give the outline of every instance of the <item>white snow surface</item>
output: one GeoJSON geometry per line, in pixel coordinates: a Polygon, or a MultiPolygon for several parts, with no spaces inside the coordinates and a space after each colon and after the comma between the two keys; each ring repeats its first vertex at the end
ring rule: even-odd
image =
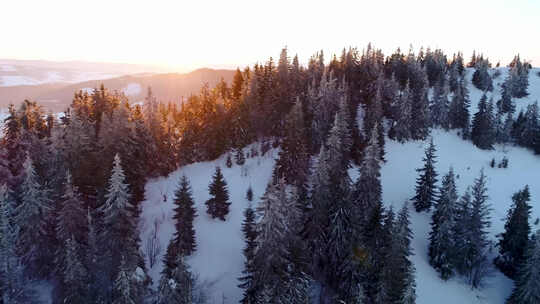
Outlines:
{"type": "MultiPolygon", "coordinates": [[[[155,220],[159,222],[159,235],[162,249],[161,254],[165,253],[168,243],[174,233],[173,210],[174,192],[181,176],[186,175],[191,183],[193,196],[196,204],[197,216],[194,221],[197,244],[196,252],[186,260],[191,267],[192,271],[198,275],[201,282],[210,292],[210,303],[221,303],[223,294],[227,299],[227,303],[238,303],[242,293],[237,280],[243,270],[244,258],[242,252],[244,242],[241,227],[244,209],[248,206],[248,202],[245,198],[248,187],[252,186],[255,198],[261,197],[271,176],[274,160],[277,156],[277,150],[270,150],[265,156],[247,159],[245,164],[241,167],[234,165],[231,169],[225,166],[226,159],[225,155],[215,161],[192,164],[181,168],[171,174],[166,178],[160,178],[149,182],[146,186],[146,199],[143,203],[142,219],[139,226],[141,233],[141,238],[143,245],[152,230],[155,220]],[[208,191],[208,187],[216,166],[220,166],[229,190],[231,204],[229,213],[225,222],[218,219],[211,219],[206,212],[205,201],[210,198],[208,191]]],[[[155,288],[159,283],[160,274],[163,265],[161,257],[151,270],[147,264],[155,288]]]]}
{"type": "Polygon", "coordinates": [[[138,95],[141,93],[142,89],[140,84],[138,83],[129,83],[126,87],[122,89],[122,92],[127,96],[131,96],[138,95]]]}
{"type": "MultiPolygon", "coordinates": [[[[163,254],[174,231],[173,212],[174,195],[180,176],[185,174],[190,180],[197,211],[195,222],[197,248],[195,253],[187,260],[192,269],[209,288],[212,303],[220,303],[224,295],[227,303],[236,303],[241,299],[242,290],[237,287],[244,261],[242,253],[244,242],[241,230],[243,211],[248,205],[245,194],[250,184],[254,192],[254,207],[263,193],[270,178],[278,151],[273,149],[263,157],[248,158],[243,168],[236,165],[229,169],[225,165],[225,154],[216,161],[197,163],[182,167],[165,178],[152,179],[146,186],[146,199],[142,205],[142,215],[139,227],[143,246],[152,229],[154,221],[159,221],[159,235],[163,254]],[[204,203],[209,197],[208,187],[216,165],[221,166],[231,197],[231,211],[225,222],[209,219],[204,203]]],[[[480,150],[469,141],[462,140],[454,131],[448,132],[435,128],[432,133],[437,150],[437,162],[436,167],[440,180],[452,165],[457,177],[456,183],[460,195],[479,175],[480,169],[484,168],[488,181],[489,201],[492,209],[490,234],[492,239],[504,230],[504,219],[511,204],[511,195],[528,184],[530,188],[532,209],[531,224],[535,230],[540,228],[532,224],[540,215],[540,184],[539,180],[540,157],[525,148],[497,145],[493,151],[480,150]],[[509,160],[509,168],[490,168],[489,161],[494,157],[498,163],[505,155],[509,160]]],[[[513,282],[496,270],[483,287],[473,291],[460,276],[445,282],[440,279],[434,269],[429,265],[427,253],[431,214],[423,213],[419,214],[410,206],[411,226],[414,236],[412,243],[414,254],[412,260],[416,268],[417,304],[453,304],[457,303],[486,304],[503,304],[512,290],[513,282]]],[[[384,205],[399,208],[414,195],[417,173],[415,169],[421,167],[427,141],[411,141],[403,144],[387,139],[385,149],[387,162],[381,166],[384,205]]],[[[533,69],[530,74],[529,97],[515,99],[518,111],[540,98],[540,78],[536,74],[540,69],[533,69]]],[[[470,84],[471,116],[475,113],[482,93],[470,84]]],[[[147,266],[156,288],[163,265],[160,258],[152,269],[147,266]]],[[[503,73],[495,81],[494,101],[498,100],[500,85],[505,77],[507,68],[501,68],[503,73]]],[[[356,167],[349,171],[353,181],[359,175],[356,167]]],[[[469,69],[468,74],[469,81],[473,73],[469,69]]]]}

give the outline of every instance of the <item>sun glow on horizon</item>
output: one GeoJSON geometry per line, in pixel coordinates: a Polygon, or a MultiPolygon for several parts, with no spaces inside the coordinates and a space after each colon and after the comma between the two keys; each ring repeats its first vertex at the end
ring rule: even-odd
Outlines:
{"type": "Polygon", "coordinates": [[[330,3],[307,1],[274,1],[270,2],[250,1],[110,1],[98,0],[90,2],[59,0],[46,1],[4,1],[0,6],[3,15],[0,21],[2,32],[2,44],[0,58],[98,61],[143,64],[185,71],[201,67],[218,67],[231,68],[248,65],[278,56],[281,48],[287,46],[291,55],[297,53],[304,64],[316,50],[324,49],[327,59],[334,53],[339,55],[342,48],[352,46],[362,49],[370,42],[388,54],[399,47],[406,52],[411,44],[417,51],[421,46],[443,49],[448,55],[462,50],[467,60],[474,49],[483,53],[495,64],[499,61],[505,66],[516,53],[536,66],[540,66],[540,40],[530,35],[537,31],[540,12],[540,2],[524,0],[512,1],[470,1],[460,0],[449,2],[421,0],[405,1],[334,1],[330,3]]]}

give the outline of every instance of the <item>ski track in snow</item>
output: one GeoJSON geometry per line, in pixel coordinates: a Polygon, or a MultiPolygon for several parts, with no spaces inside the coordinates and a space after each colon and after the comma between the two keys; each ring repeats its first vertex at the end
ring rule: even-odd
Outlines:
{"type": "MultiPolygon", "coordinates": [[[[160,221],[159,232],[163,255],[174,230],[172,215],[174,192],[180,176],[184,173],[190,180],[197,211],[197,216],[194,223],[196,232],[197,250],[188,260],[193,272],[197,273],[201,281],[214,283],[210,291],[212,303],[221,302],[222,296],[226,297],[228,303],[238,303],[243,291],[236,286],[243,267],[244,259],[242,253],[244,242],[240,228],[243,218],[243,211],[248,203],[244,195],[249,185],[253,186],[255,206],[259,197],[263,194],[270,177],[278,150],[271,150],[267,156],[247,159],[244,169],[235,165],[230,169],[225,166],[225,155],[215,161],[192,164],[179,169],[168,176],[150,181],[146,186],[146,200],[142,205],[143,210],[139,228],[143,244],[150,233],[155,220],[160,221]],[[210,219],[206,213],[204,202],[209,198],[208,187],[216,165],[220,165],[228,185],[232,204],[230,213],[225,222],[210,219]],[[248,172],[247,176],[241,175],[244,171],[248,172]],[[162,201],[165,194],[166,202],[162,201]]],[[[532,207],[531,224],[535,230],[540,228],[532,224],[540,215],[540,158],[525,148],[497,145],[493,151],[480,150],[469,141],[462,140],[454,131],[448,132],[434,128],[432,134],[437,150],[437,170],[440,180],[452,165],[457,177],[456,184],[460,195],[479,175],[480,169],[484,168],[488,181],[487,185],[491,207],[491,221],[490,236],[495,241],[495,235],[503,231],[506,213],[511,204],[511,195],[529,183],[532,207]],[[489,167],[489,161],[494,157],[498,163],[504,156],[508,157],[510,166],[506,169],[489,167]]],[[[455,277],[445,282],[441,280],[435,270],[429,265],[427,253],[431,214],[415,212],[411,206],[411,228],[414,234],[412,245],[414,254],[411,258],[416,268],[417,304],[449,304],[460,303],[483,304],[503,304],[511,291],[514,283],[495,269],[483,288],[472,290],[461,277],[455,277]]],[[[417,173],[415,169],[421,167],[426,141],[410,141],[403,144],[387,139],[385,148],[387,161],[381,168],[384,205],[399,208],[414,195],[417,173]]],[[[540,78],[536,74],[540,69],[536,68],[531,70],[529,77],[529,97],[514,100],[518,111],[540,98],[540,78]]],[[[471,105],[471,117],[476,111],[482,93],[470,84],[472,70],[468,68],[468,75],[471,105]]],[[[498,100],[500,93],[499,89],[506,76],[507,68],[501,68],[502,74],[494,82],[495,92],[487,94],[498,100]]],[[[162,266],[161,257],[157,264],[149,271],[156,288],[162,266]]],[[[359,172],[353,167],[349,173],[354,180],[359,172]]]]}

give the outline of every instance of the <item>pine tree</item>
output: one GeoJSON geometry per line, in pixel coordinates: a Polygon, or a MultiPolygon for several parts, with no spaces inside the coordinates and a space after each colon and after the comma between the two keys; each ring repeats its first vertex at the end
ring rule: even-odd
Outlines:
{"type": "Polygon", "coordinates": [[[114,304],[133,304],[137,303],[135,293],[133,289],[132,282],[132,273],[125,260],[123,256],[122,257],[121,262],[118,273],[114,282],[114,298],[112,302],[114,304]]]}
{"type": "Polygon", "coordinates": [[[466,80],[462,77],[451,101],[449,109],[449,125],[451,129],[462,129],[462,136],[467,139],[469,130],[469,123],[470,117],[468,108],[470,103],[466,80]]]}
{"type": "Polygon", "coordinates": [[[253,191],[251,185],[250,185],[247,190],[246,193],[246,199],[250,202],[254,201],[253,200],[253,191]]]}
{"type": "Polygon", "coordinates": [[[116,279],[122,259],[128,268],[136,268],[139,253],[136,235],[136,225],[134,221],[133,208],[129,202],[130,194],[128,190],[128,186],[125,182],[125,176],[121,164],[120,156],[116,155],[114,161],[105,198],[106,200],[101,209],[103,216],[103,230],[101,236],[101,243],[105,249],[105,256],[110,260],[107,268],[112,274],[116,279]],[[122,247],[117,245],[122,243],[122,247]]]}
{"type": "Polygon", "coordinates": [[[246,244],[243,250],[243,254],[245,259],[244,265],[244,269],[240,278],[238,278],[241,283],[237,286],[244,290],[241,303],[246,304],[256,303],[258,293],[257,286],[255,286],[254,274],[257,270],[254,264],[254,260],[256,245],[257,232],[255,228],[255,213],[250,204],[244,211],[244,220],[242,224],[242,230],[246,244]]]}
{"type": "Polygon", "coordinates": [[[452,226],[452,231],[454,246],[452,253],[453,263],[457,273],[463,275],[467,275],[471,268],[469,256],[470,255],[468,251],[471,247],[469,243],[471,239],[470,231],[469,231],[471,220],[471,192],[470,187],[467,187],[464,193],[458,201],[456,205],[455,220],[453,228],[452,226]]]}
{"type": "Polygon", "coordinates": [[[210,199],[206,201],[207,213],[213,218],[218,218],[225,222],[225,217],[229,212],[229,207],[231,203],[229,201],[229,195],[226,182],[222,174],[219,166],[218,166],[213,176],[213,181],[209,186],[209,190],[211,197],[210,199]]]}
{"type": "Polygon", "coordinates": [[[87,273],[85,267],[84,267],[80,258],[80,250],[74,236],[68,238],[65,244],[65,264],[63,268],[63,282],[64,286],[62,303],[83,303],[89,299],[86,297],[87,287],[87,273]]]}
{"type": "Polygon", "coordinates": [[[232,166],[232,159],[230,153],[227,154],[226,162],[226,166],[227,168],[231,168],[232,166]]]}
{"type": "Polygon", "coordinates": [[[398,214],[391,232],[391,238],[389,259],[387,259],[387,270],[389,274],[388,295],[388,303],[403,304],[411,304],[415,303],[416,297],[415,268],[410,258],[413,253],[411,248],[412,232],[410,229],[410,222],[407,204],[406,202],[398,214]]]}
{"type": "Polygon", "coordinates": [[[382,203],[382,188],[380,178],[380,149],[378,142],[377,130],[375,128],[372,132],[368,146],[367,146],[364,154],[364,158],[359,168],[359,173],[360,175],[354,186],[353,195],[357,209],[363,211],[362,219],[366,221],[374,207],[382,203]]]}
{"type": "Polygon", "coordinates": [[[3,141],[6,149],[8,165],[10,172],[8,183],[8,186],[15,189],[23,179],[23,165],[25,161],[25,153],[26,149],[22,139],[22,127],[13,104],[11,104],[8,109],[9,115],[4,121],[4,136],[3,141]]]}
{"type": "Polygon", "coordinates": [[[274,179],[285,178],[286,183],[299,187],[300,189],[304,188],[308,178],[310,157],[309,152],[309,146],[306,135],[304,117],[301,104],[298,99],[286,119],[286,123],[285,136],[282,142],[278,160],[276,162],[274,175],[274,179]]]}
{"type": "Polygon", "coordinates": [[[488,198],[486,184],[486,177],[482,169],[479,175],[471,189],[472,191],[471,195],[467,192],[462,199],[457,212],[455,234],[455,251],[456,267],[459,272],[467,276],[469,284],[474,288],[479,288],[488,273],[489,267],[487,256],[490,249],[490,242],[488,238],[488,229],[490,226],[489,207],[487,202],[488,198]]]}
{"type": "Polygon", "coordinates": [[[388,135],[402,143],[412,138],[411,130],[412,128],[412,95],[409,86],[408,82],[405,90],[401,93],[398,100],[399,104],[399,111],[398,118],[395,124],[392,128],[388,135]]]}
{"type": "Polygon", "coordinates": [[[416,212],[429,211],[434,203],[436,198],[436,192],[437,174],[435,170],[436,157],[435,154],[436,150],[433,142],[433,138],[431,138],[429,146],[425,149],[425,156],[423,159],[424,163],[424,167],[416,170],[421,174],[417,179],[416,194],[413,200],[416,212]]]}
{"type": "Polygon", "coordinates": [[[482,91],[493,91],[493,82],[488,70],[490,64],[488,60],[482,58],[481,60],[477,61],[475,67],[475,71],[472,77],[472,82],[475,87],[482,91]]]}
{"type": "Polygon", "coordinates": [[[450,170],[443,178],[439,197],[435,205],[435,210],[432,217],[430,236],[429,253],[430,263],[439,273],[442,279],[446,280],[452,276],[454,271],[453,266],[453,258],[452,251],[454,247],[453,241],[454,237],[452,231],[455,224],[454,223],[456,212],[457,194],[456,190],[454,173],[452,167],[450,170]]]}
{"type": "Polygon", "coordinates": [[[429,110],[428,89],[428,83],[426,74],[424,69],[423,69],[417,65],[415,74],[416,80],[411,88],[411,93],[412,100],[411,109],[412,113],[411,128],[411,138],[417,140],[424,140],[429,134],[429,127],[431,124],[431,119],[429,110]]]}
{"type": "Polygon", "coordinates": [[[381,292],[380,284],[382,280],[383,268],[383,258],[381,258],[384,254],[387,243],[382,241],[384,233],[383,221],[382,188],[380,178],[380,147],[378,143],[377,127],[372,130],[368,146],[366,147],[363,160],[359,168],[359,177],[355,183],[352,194],[355,215],[353,222],[357,223],[358,246],[354,251],[355,259],[360,262],[361,282],[368,303],[376,301],[378,297],[385,297],[381,292]]]}
{"type": "MultiPolygon", "coordinates": [[[[355,275],[357,270],[353,265],[352,260],[353,242],[358,233],[355,206],[349,196],[351,182],[347,171],[349,154],[347,150],[340,148],[342,135],[340,124],[336,123],[332,129],[326,144],[321,147],[317,163],[312,176],[313,186],[310,197],[310,204],[306,213],[306,220],[305,229],[308,246],[312,256],[312,273],[317,274],[315,278],[321,285],[321,296],[324,301],[336,301],[340,300],[348,302],[359,294],[359,283],[355,275]]],[[[376,154],[378,163],[380,154],[376,154]]],[[[377,152],[379,147],[375,140],[377,152]]],[[[372,131],[377,132],[376,127],[372,131]]]]}
{"type": "Polygon", "coordinates": [[[501,98],[498,102],[503,113],[513,113],[515,110],[515,106],[512,100],[512,98],[511,89],[507,87],[511,84],[504,82],[501,86],[501,98]]]}
{"type": "Polygon", "coordinates": [[[55,261],[58,273],[62,273],[66,263],[65,259],[66,249],[64,246],[67,246],[68,241],[73,242],[72,247],[80,251],[80,247],[85,241],[87,236],[86,225],[87,215],[83,208],[83,203],[77,189],[73,184],[71,175],[68,171],[64,185],[64,192],[57,216],[56,229],[56,237],[60,244],[64,244],[57,250],[55,261]]]}
{"type": "Polygon", "coordinates": [[[194,303],[194,287],[195,281],[184,260],[182,254],[178,255],[174,263],[175,267],[172,269],[170,277],[163,274],[159,284],[158,299],[157,303],[162,304],[189,304],[194,303]]]}
{"type": "Polygon", "coordinates": [[[19,230],[18,247],[22,255],[22,262],[34,271],[38,270],[41,258],[48,247],[46,233],[47,218],[51,209],[50,202],[48,195],[48,190],[44,189],[39,183],[32,161],[28,155],[23,165],[24,180],[20,188],[21,189],[20,196],[21,200],[15,211],[16,215],[15,220],[15,224],[19,230]]]}
{"type": "Polygon", "coordinates": [[[488,201],[486,182],[486,177],[482,169],[472,188],[471,223],[470,233],[473,238],[471,244],[473,254],[471,261],[472,266],[469,275],[469,283],[475,288],[479,288],[487,274],[488,261],[487,256],[489,253],[491,245],[488,234],[488,230],[491,225],[489,212],[490,212],[488,201]]]}
{"type": "Polygon", "coordinates": [[[256,226],[256,237],[255,241],[257,245],[253,258],[253,266],[252,270],[254,270],[251,288],[246,289],[250,297],[252,292],[259,292],[268,296],[274,301],[280,302],[283,297],[283,278],[287,276],[287,271],[290,266],[289,257],[289,253],[287,249],[287,245],[293,232],[295,231],[293,226],[300,217],[300,211],[295,205],[295,201],[291,198],[291,194],[282,178],[276,183],[270,182],[265,193],[261,199],[259,206],[256,210],[260,219],[256,226]]]}
{"type": "Polygon", "coordinates": [[[196,250],[195,232],[193,225],[194,218],[196,217],[196,212],[192,196],[191,187],[188,180],[185,175],[180,178],[179,185],[175,193],[174,205],[175,204],[173,219],[175,220],[175,230],[173,238],[168,245],[167,252],[164,263],[165,263],[165,271],[170,274],[175,267],[175,263],[178,255],[187,256],[191,255],[196,250]]]}
{"type": "Polygon", "coordinates": [[[478,112],[474,114],[471,131],[471,139],[476,146],[482,149],[492,149],[495,139],[494,135],[493,122],[493,114],[487,101],[487,96],[484,94],[481,98],[478,107],[478,112]]]}
{"type": "Polygon", "coordinates": [[[529,236],[531,229],[529,222],[530,212],[531,207],[528,203],[530,196],[528,185],[525,188],[515,193],[512,197],[513,203],[507,214],[505,225],[505,230],[499,237],[498,247],[500,255],[495,259],[495,263],[502,272],[507,276],[515,279],[517,268],[524,260],[525,249],[529,241],[529,236]]]}
{"type": "Polygon", "coordinates": [[[88,270],[88,298],[90,302],[98,303],[103,300],[106,296],[108,285],[108,278],[101,274],[105,272],[103,257],[100,253],[100,249],[98,245],[98,237],[96,229],[90,210],[88,208],[86,221],[88,229],[86,252],[84,259],[85,265],[88,270]]]}
{"type": "Polygon", "coordinates": [[[527,304],[540,303],[540,230],[538,230],[529,243],[527,247],[523,262],[519,267],[514,289],[511,296],[507,301],[508,304],[527,304]]]}
{"type": "Polygon", "coordinates": [[[238,148],[237,150],[236,148],[235,159],[235,163],[240,166],[244,165],[245,161],[245,156],[242,148],[238,148]]]}
{"type": "Polygon", "coordinates": [[[434,85],[432,101],[430,108],[432,123],[433,126],[441,127],[447,130],[449,127],[448,115],[449,109],[449,105],[448,96],[449,90],[448,86],[445,82],[445,78],[443,78],[434,85]]]}
{"type": "Polygon", "coordinates": [[[25,268],[21,262],[16,250],[19,233],[19,228],[14,223],[15,210],[13,201],[10,197],[7,186],[4,184],[0,186],[0,302],[5,303],[22,304],[35,302],[35,295],[24,273],[25,268]]]}

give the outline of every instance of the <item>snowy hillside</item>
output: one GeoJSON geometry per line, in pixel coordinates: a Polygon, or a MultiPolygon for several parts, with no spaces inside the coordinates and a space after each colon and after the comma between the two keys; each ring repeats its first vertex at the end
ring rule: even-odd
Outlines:
{"type": "MultiPolygon", "coordinates": [[[[225,167],[225,155],[215,161],[194,164],[180,168],[168,177],[150,181],[146,187],[146,194],[140,226],[142,245],[153,230],[155,220],[159,223],[158,230],[163,254],[173,232],[172,214],[174,193],[180,176],[185,174],[191,182],[198,215],[194,224],[196,232],[197,250],[188,260],[193,270],[210,289],[211,303],[221,303],[223,295],[228,303],[236,303],[241,299],[242,290],[237,287],[237,280],[243,268],[242,250],[244,243],[241,231],[242,213],[248,203],[245,197],[246,189],[252,184],[255,199],[262,195],[271,175],[277,151],[273,150],[263,157],[249,158],[243,168],[235,165],[231,169],[225,167]],[[208,188],[214,170],[219,164],[222,168],[231,196],[231,211],[226,222],[209,219],[204,203],[209,197],[208,188]]],[[[511,195],[529,183],[532,200],[532,222],[540,216],[540,184],[538,179],[540,170],[540,157],[523,148],[499,145],[492,151],[479,150],[469,141],[464,141],[454,132],[447,132],[436,129],[431,132],[437,149],[437,171],[442,177],[452,165],[458,178],[456,182],[460,195],[478,176],[481,168],[485,169],[488,180],[488,188],[491,207],[491,238],[503,231],[503,220],[511,203],[511,195]],[[508,169],[489,167],[489,162],[493,157],[498,162],[505,156],[510,160],[508,169]]],[[[414,234],[413,246],[415,255],[411,258],[416,266],[417,304],[439,303],[443,304],[466,303],[478,303],[503,304],[511,291],[513,282],[496,270],[483,289],[473,291],[459,276],[446,282],[441,280],[434,269],[429,265],[427,253],[430,224],[430,214],[412,212],[411,221],[414,234]]],[[[387,161],[382,167],[383,198],[386,205],[398,208],[414,195],[414,187],[417,174],[415,169],[421,166],[426,141],[410,141],[404,144],[387,139],[385,148],[387,161]]],[[[529,97],[515,100],[518,111],[540,98],[540,79],[537,75],[538,69],[533,69],[530,74],[529,97]]],[[[475,113],[477,103],[483,93],[470,85],[471,115],[475,113]]],[[[502,74],[494,82],[494,101],[499,98],[500,83],[505,79],[507,68],[501,68],[502,74]]],[[[161,260],[149,271],[156,287],[162,265],[161,260]]],[[[356,179],[358,173],[355,167],[350,170],[351,178],[356,179]]],[[[468,74],[469,82],[473,72],[469,69],[468,74]]],[[[533,230],[540,229],[540,226],[533,226],[533,230]]]]}
{"type": "MultiPolygon", "coordinates": [[[[153,230],[155,221],[159,222],[158,230],[163,254],[173,233],[174,224],[172,220],[174,193],[181,175],[186,175],[190,181],[197,210],[197,216],[194,222],[196,232],[197,248],[195,253],[188,259],[188,263],[193,267],[193,271],[198,274],[201,282],[208,288],[211,293],[210,303],[221,303],[223,294],[227,299],[227,303],[236,303],[240,300],[241,294],[236,278],[240,276],[243,269],[244,258],[242,254],[244,243],[241,228],[244,208],[248,206],[248,202],[245,197],[247,189],[251,185],[256,199],[262,195],[271,176],[275,158],[278,154],[276,150],[270,150],[265,156],[247,159],[245,164],[241,167],[235,165],[231,168],[226,167],[224,157],[212,162],[197,163],[183,167],[173,173],[167,178],[162,178],[149,182],[146,187],[146,200],[143,204],[142,220],[139,225],[143,244],[153,230]],[[211,219],[206,212],[205,201],[209,198],[208,187],[216,166],[220,166],[228,186],[232,204],[226,222],[211,219]]],[[[161,258],[158,263],[149,271],[155,287],[159,282],[159,278],[162,267],[161,258]]]]}

